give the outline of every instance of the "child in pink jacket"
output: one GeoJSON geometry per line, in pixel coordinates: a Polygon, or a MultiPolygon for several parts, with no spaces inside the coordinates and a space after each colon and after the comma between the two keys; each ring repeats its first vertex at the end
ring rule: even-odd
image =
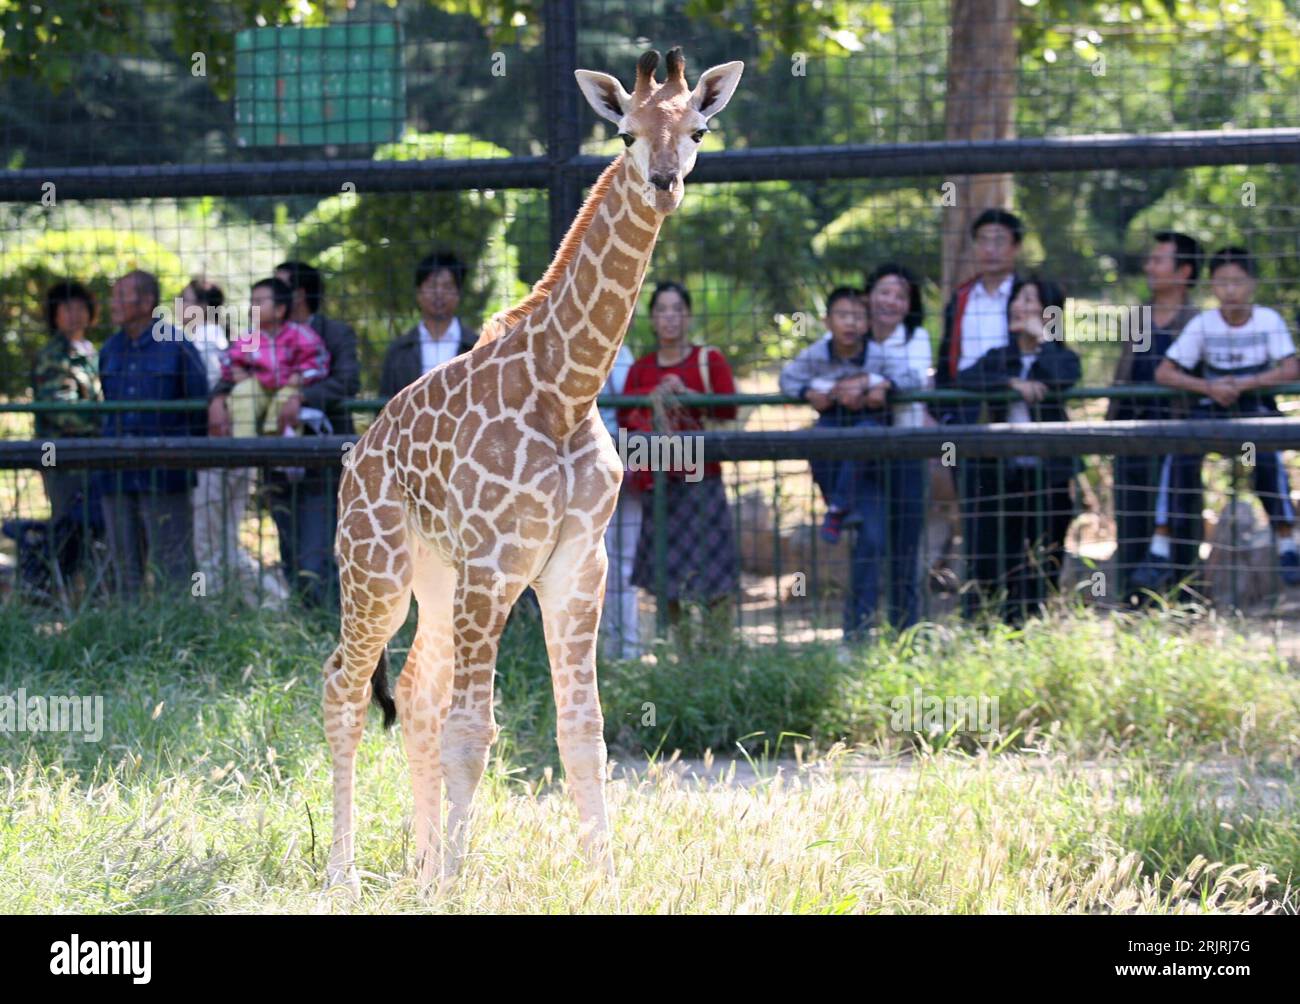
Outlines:
{"type": "Polygon", "coordinates": [[[244,336],[233,339],[223,365],[222,378],[234,383],[229,400],[233,435],[237,437],[280,433],[296,435],[300,428],[280,430],[279,417],[284,404],[305,386],[323,379],[329,372],[329,353],[320,337],[310,328],[287,320],[292,294],[288,286],[276,278],[261,280],[252,287],[251,302],[257,327],[244,336]]]}

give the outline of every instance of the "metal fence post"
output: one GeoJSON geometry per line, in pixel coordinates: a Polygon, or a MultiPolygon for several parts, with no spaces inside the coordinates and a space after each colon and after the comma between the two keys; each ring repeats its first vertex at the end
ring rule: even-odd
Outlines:
{"type": "Polygon", "coordinates": [[[665,638],[668,626],[666,553],[667,547],[667,525],[666,475],[657,464],[653,473],[654,564],[654,572],[656,603],[656,624],[659,635],[665,638]]]}
{"type": "MultiPolygon", "coordinates": [[[[775,618],[778,649],[784,649],[783,617],[783,598],[781,586],[782,569],[781,554],[781,513],[782,507],[781,480],[776,471],[778,463],[773,461],[774,476],[773,481],[773,532],[775,593],[775,618]]],[[[736,599],[738,610],[743,599],[743,588],[736,599]]]]}
{"type": "Polygon", "coordinates": [[[552,249],[558,247],[582,204],[582,187],[571,165],[580,151],[578,90],[572,71],[577,64],[577,21],[576,0],[546,0],[542,7],[544,29],[545,63],[544,104],[547,110],[547,136],[549,235],[552,249]]]}
{"type": "Polygon", "coordinates": [[[1229,515],[1231,539],[1228,550],[1231,555],[1229,574],[1230,581],[1231,605],[1236,610],[1242,610],[1238,572],[1238,561],[1241,554],[1238,532],[1239,522],[1237,518],[1237,502],[1240,473],[1239,457],[1234,454],[1231,460],[1230,479],[1227,510],[1229,515]]]}

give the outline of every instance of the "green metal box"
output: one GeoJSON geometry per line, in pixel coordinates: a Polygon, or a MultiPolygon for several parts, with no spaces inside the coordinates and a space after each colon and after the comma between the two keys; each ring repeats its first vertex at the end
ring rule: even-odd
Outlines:
{"type": "Polygon", "coordinates": [[[243,146],[287,146],[333,144],[376,144],[394,141],[401,135],[405,120],[405,94],[399,25],[388,23],[364,23],[319,27],[271,27],[243,30],[236,35],[236,88],[235,111],[238,143],[243,146]]]}

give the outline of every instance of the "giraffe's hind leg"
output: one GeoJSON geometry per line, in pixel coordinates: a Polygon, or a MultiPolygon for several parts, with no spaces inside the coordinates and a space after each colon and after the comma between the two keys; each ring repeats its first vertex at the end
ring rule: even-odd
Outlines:
{"type": "Polygon", "coordinates": [[[418,607],[418,624],[415,639],[395,691],[410,771],[414,800],[413,832],[418,875],[422,889],[432,885],[441,872],[442,772],[439,726],[451,694],[454,659],[452,616],[456,577],[454,569],[429,554],[418,556],[413,585],[418,607]]]}
{"type": "Polygon", "coordinates": [[[405,619],[411,594],[411,561],[400,526],[388,535],[375,537],[375,523],[365,513],[355,513],[340,521],[338,539],[341,574],[341,641],[324,666],[323,721],[333,760],[333,835],[327,874],[328,885],[346,885],[356,897],[361,892],[355,863],[354,820],[355,758],[371,695],[371,678],[388,641],[405,619]]]}

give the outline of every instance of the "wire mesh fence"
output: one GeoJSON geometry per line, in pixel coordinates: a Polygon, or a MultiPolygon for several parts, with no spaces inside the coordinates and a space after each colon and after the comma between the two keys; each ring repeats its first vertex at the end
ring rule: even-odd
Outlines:
{"type": "MultiPolygon", "coordinates": [[[[807,402],[779,398],[781,370],[831,328],[834,289],[864,290],[880,263],[902,265],[920,297],[911,335],[929,348],[928,381],[959,388],[950,305],[984,265],[972,223],[988,206],[1011,207],[1022,225],[1006,275],[1038,273],[1065,286],[1058,339],[1078,357],[1079,374],[1058,418],[1104,425],[1116,382],[1174,401],[1140,362],[1164,354],[1152,325],[1106,326],[1116,314],[1163,304],[1172,282],[1149,263],[1168,231],[1197,236],[1205,253],[1181,293],[1190,310],[1221,305],[1206,269],[1209,252],[1231,245],[1251,251],[1252,302],[1293,328],[1297,318],[1300,129],[1295,129],[1300,13],[1290,4],[1137,6],[900,1],[791,15],[770,4],[572,2],[487,6],[483,21],[453,5],[280,5],[272,3],[90,5],[26,46],[40,12],[3,8],[7,54],[1,61],[0,421],[6,441],[55,445],[53,469],[36,450],[6,462],[0,507],[19,540],[7,544],[13,582],[43,552],[42,590],[124,588],[121,553],[156,555],[148,531],[179,521],[190,543],[162,549],[178,580],[206,566],[265,603],[293,591],[328,602],[338,458],[320,464],[285,440],[362,433],[388,396],[439,360],[468,347],[481,324],[538,280],[594,177],[623,144],[582,105],[571,75],[575,65],[612,72],[625,83],[644,48],[683,45],[689,74],[735,58],[746,61],[743,85],[705,138],[681,208],[663,228],[645,283],[678,282],[690,293],[685,339],[716,349],[741,396],[733,432],[796,432],[818,418],[807,402]],[[252,312],[275,275],[290,281],[286,319],[312,331],[328,354],[327,378],[302,386],[302,413],[264,425],[274,433],[238,467],[170,466],[142,440],[124,446],[154,465],[124,469],[109,458],[123,438],[209,433],[208,397],[241,381],[222,349],[250,333],[278,346],[252,312]],[[107,343],[139,313],[181,329],[166,360],[140,358],[107,343]],[[80,514],[80,572],[48,561],[80,514]],[[202,379],[174,377],[186,343],[201,350],[202,379]],[[99,439],[72,468],[68,443],[99,439]],[[45,354],[61,331],[70,341],[57,360],[45,354]],[[97,350],[98,381],[81,372],[97,350]]],[[[1079,446],[1063,480],[1038,439],[1000,460],[962,456],[971,434],[954,432],[951,465],[939,450],[862,461],[843,526],[826,526],[827,495],[803,455],[719,461],[735,567],[727,608],[745,634],[775,639],[864,627],[874,588],[884,620],[969,614],[975,596],[1028,610],[1043,591],[1124,604],[1157,536],[1171,541],[1149,584],[1238,605],[1282,603],[1290,498],[1288,441],[1246,458],[1245,439],[1203,470],[1191,453],[1109,454],[1079,446]],[[1238,493],[1265,466],[1262,509],[1238,493]]],[[[664,569],[680,500],[662,477],[615,522],[660,557],[633,615],[663,627],[668,613],[664,569]]],[[[941,422],[965,399],[960,430],[981,419],[973,398],[911,396],[895,385],[875,424],[895,432],[899,406],[922,401],[917,422],[941,422]]],[[[626,334],[632,357],[652,357],[662,337],[644,295],[626,334]]],[[[614,540],[629,577],[637,547],[614,540]]]]}

